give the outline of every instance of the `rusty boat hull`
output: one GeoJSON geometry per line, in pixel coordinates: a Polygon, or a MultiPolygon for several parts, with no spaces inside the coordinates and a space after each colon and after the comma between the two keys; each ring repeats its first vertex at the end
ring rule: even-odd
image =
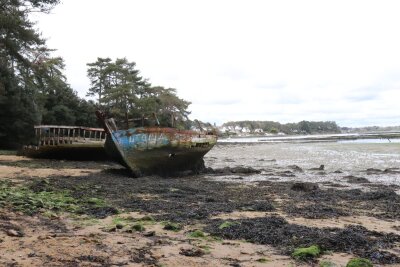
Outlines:
{"type": "Polygon", "coordinates": [[[135,176],[139,176],[151,174],[159,174],[163,175],[185,170],[194,170],[203,164],[203,156],[217,143],[217,136],[213,134],[202,133],[194,131],[180,130],[174,128],[154,127],[140,127],[136,128],[131,128],[127,130],[118,130],[110,131],[105,144],[105,149],[110,156],[131,170],[135,176]]]}

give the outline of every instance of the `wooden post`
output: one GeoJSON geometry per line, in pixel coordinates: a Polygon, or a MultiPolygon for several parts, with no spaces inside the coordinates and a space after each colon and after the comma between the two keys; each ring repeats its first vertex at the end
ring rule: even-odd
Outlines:
{"type": "Polygon", "coordinates": [[[60,142],[60,128],[58,128],[57,131],[57,144],[56,142],[57,146],[60,142]]]}
{"type": "Polygon", "coordinates": [[[39,141],[38,143],[40,147],[41,143],[41,128],[38,128],[39,132],[38,130],[39,134],[38,135],[39,141]]]}

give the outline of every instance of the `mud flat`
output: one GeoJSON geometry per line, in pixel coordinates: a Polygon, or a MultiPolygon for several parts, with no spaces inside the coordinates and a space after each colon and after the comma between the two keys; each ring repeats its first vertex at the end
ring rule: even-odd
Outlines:
{"type": "Polygon", "coordinates": [[[234,145],[216,147],[206,157],[207,169],[200,174],[186,173],[176,177],[149,176],[140,178],[131,178],[126,170],[111,162],[88,162],[37,160],[11,155],[0,155],[0,265],[9,266],[256,266],[318,266],[323,263],[327,266],[345,266],[351,258],[365,258],[380,266],[400,266],[400,197],[397,193],[399,186],[397,179],[400,172],[398,164],[398,150],[391,148],[356,148],[308,147],[304,144],[297,146],[280,146],[266,147],[234,145]],[[319,251],[315,256],[300,258],[293,254],[297,249],[317,246],[319,251]],[[340,165],[335,162],[347,157],[349,152],[353,157],[340,165]],[[358,164],[354,155],[359,155],[358,164]],[[304,157],[299,160],[296,153],[304,157]]]}

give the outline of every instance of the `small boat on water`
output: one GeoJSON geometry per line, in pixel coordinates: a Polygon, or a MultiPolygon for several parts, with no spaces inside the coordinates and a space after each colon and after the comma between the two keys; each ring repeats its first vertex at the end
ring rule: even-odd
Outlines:
{"type": "Polygon", "coordinates": [[[47,125],[41,125],[37,126],[34,126],[35,134],[35,140],[34,144],[25,146],[18,154],[34,158],[67,159],[84,160],[107,159],[107,155],[104,150],[104,145],[106,137],[106,132],[101,128],[94,128],[75,126],[47,125]]]}
{"type": "Polygon", "coordinates": [[[145,126],[142,119],[142,126],[124,129],[118,129],[114,120],[106,118],[103,113],[97,111],[96,115],[103,124],[104,129],[107,133],[107,137],[105,145],[106,152],[112,157],[131,170],[135,176],[151,174],[159,174],[163,175],[185,170],[194,170],[204,165],[203,156],[217,143],[217,136],[215,133],[202,130],[198,131],[188,130],[182,130],[170,127],[160,127],[156,116],[157,126],[145,126]]]}

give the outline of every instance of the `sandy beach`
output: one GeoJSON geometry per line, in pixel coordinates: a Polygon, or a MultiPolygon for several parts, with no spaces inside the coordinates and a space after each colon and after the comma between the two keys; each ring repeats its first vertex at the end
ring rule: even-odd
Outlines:
{"type": "Polygon", "coordinates": [[[231,144],[217,145],[205,158],[207,169],[198,174],[183,173],[175,177],[150,176],[132,179],[128,171],[117,164],[101,161],[62,161],[26,158],[9,153],[0,153],[0,265],[9,266],[319,266],[324,263],[331,263],[325,266],[345,266],[350,259],[360,257],[369,259],[377,266],[400,266],[400,144],[356,144],[318,143],[314,144],[231,144]],[[318,257],[302,260],[293,258],[294,249],[316,245],[323,251],[318,257]]]}

